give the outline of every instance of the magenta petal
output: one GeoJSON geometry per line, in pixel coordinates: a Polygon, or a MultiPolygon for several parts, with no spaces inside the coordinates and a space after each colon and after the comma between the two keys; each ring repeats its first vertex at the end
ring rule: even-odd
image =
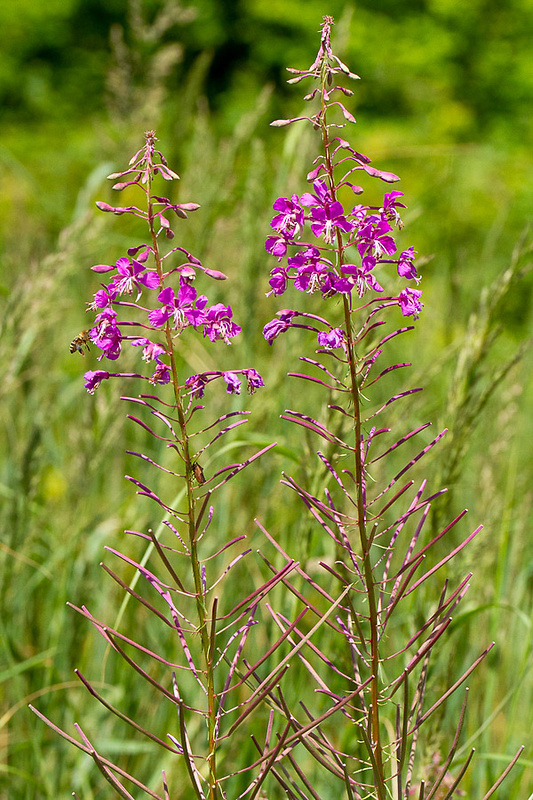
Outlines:
{"type": "Polygon", "coordinates": [[[94,394],[94,391],[97,389],[103,379],[104,380],[109,379],[110,376],[109,372],[101,370],[92,371],[86,372],[84,376],[85,380],[85,387],[90,394],[94,394]]]}
{"type": "Polygon", "coordinates": [[[116,267],[118,272],[123,275],[131,275],[131,268],[129,259],[126,257],[120,257],[116,263],[116,267]]]}
{"type": "Polygon", "coordinates": [[[343,264],[341,267],[342,274],[343,273],[347,275],[357,275],[358,271],[358,266],[354,264],[343,264]]]}
{"type": "Polygon", "coordinates": [[[227,390],[226,390],[228,394],[240,394],[241,388],[240,380],[235,373],[227,371],[223,373],[224,380],[227,384],[227,390]]]}
{"type": "Polygon", "coordinates": [[[169,312],[163,309],[155,309],[149,312],[148,317],[150,324],[154,327],[160,327],[168,320],[171,315],[169,312]]]}
{"type": "Polygon", "coordinates": [[[265,249],[273,255],[278,257],[282,257],[286,254],[287,250],[287,244],[286,240],[281,237],[267,237],[265,244],[265,249]]]}
{"type": "Polygon", "coordinates": [[[334,201],[330,206],[330,218],[339,217],[344,214],[344,210],[342,204],[338,201],[334,201]]]}
{"type": "Polygon", "coordinates": [[[149,289],[154,289],[158,288],[160,281],[159,277],[156,271],[148,270],[142,275],[137,279],[145,286],[149,289]]]}
{"type": "Polygon", "coordinates": [[[180,306],[188,305],[193,303],[197,295],[197,291],[193,287],[186,283],[181,283],[178,294],[178,302],[180,306]]]}
{"type": "Polygon", "coordinates": [[[300,204],[307,207],[314,206],[318,205],[317,198],[313,195],[308,192],[306,192],[301,195],[300,200],[300,204]]]}
{"type": "Polygon", "coordinates": [[[166,305],[173,303],[175,297],[174,290],[170,287],[165,287],[158,296],[158,301],[166,305]]]}

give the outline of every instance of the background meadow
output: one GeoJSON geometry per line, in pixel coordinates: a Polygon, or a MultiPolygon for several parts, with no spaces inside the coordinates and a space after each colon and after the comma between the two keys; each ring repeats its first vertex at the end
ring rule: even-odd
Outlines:
{"type": "MultiPolygon", "coordinates": [[[[81,373],[96,366],[96,354],[69,355],[69,341],[86,326],[85,305],[99,284],[91,265],[114,262],[143,230],[133,222],[97,213],[94,202],[112,197],[104,176],[123,167],[149,128],[155,128],[163,151],[182,180],[174,189],[177,202],[197,201],[203,207],[178,229],[177,240],[230,280],[215,287],[246,333],[214,361],[212,351],[183,336],[183,373],[245,363],[259,369],[268,387],[252,398],[230,398],[219,389],[220,414],[231,404],[252,409],[251,421],[238,436],[252,447],[277,439],[279,446],[232,484],[216,514],[221,536],[246,534],[255,550],[266,545],[252,519],[256,516],[307,565],[321,558],[323,542],[278,481],[283,470],[319,482],[311,441],[307,458],[301,459],[301,430],[278,419],[302,394],[284,374],[297,368],[297,336],[281,338],[273,355],[260,332],[280,306],[265,294],[271,261],[264,248],[275,197],[305,191],[305,177],[315,150],[307,128],[271,129],[270,120],[302,113],[301,92],[286,85],[285,66],[304,68],[313,61],[322,15],[335,16],[334,49],[360,76],[351,106],[357,120],[350,141],[379,168],[399,173],[407,207],[402,243],[418,250],[425,309],[413,332],[396,344],[396,357],[414,364],[405,377],[395,373],[388,388],[425,387],[409,401],[412,426],[432,420],[427,442],[445,426],[450,432],[422,468],[434,490],[445,484],[450,490],[434,510],[435,528],[468,507],[467,522],[457,536],[484,522],[484,531],[450,568],[450,577],[473,572],[471,588],[429,679],[436,686],[453,681],[492,639],[497,645],[472,679],[463,752],[474,744],[477,752],[466,786],[468,798],[480,799],[521,743],[527,745],[522,758],[498,796],[511,800],[533,797],[533,630],[532,444],[533,432],[531,231],[533,176],[533,2],[474,0],[460,6],[453,0],[366,0],[356,3],[285,0],[193,0],[187,5],[159,0],[5,0],[0,6],[0,265],[1,269],[0,494],[0,797],[50,800],[75,791],[86,800],[110,795],[90,761],[53,734],[26,709],[30,701],[67,731],[78,720],[112,759],[122,753],[124,767],[155,786],[163,766],[174,777],[180,770],[99,707],[72,673],[77,666],[129,716],[163,715],[66,602],[87,606],[95,616],[116,620],[123,597],[99,566],[106,545],[126,547],[132,557],[142,557],[142,542],[123,543],[124,529],[157,527],[160,519],[148,502],[140,502],[123,476],[149,477],[124,450],[141,450],[160,459],[153,442],[127,420],[115,386],[102,386],[93,398],[85,393],[81,373]]],[[[450,701],[434,732],[434,749],[449,738],[460,698],[450,701]]],[[[141,629],[147,620],[127,604],[123,624],[141,629]]],[[[170,500],[178,490],[156,475],[156,489],[170,500]]],[[[161,718],[161,731],[170,730],[176,721],[161,718]]]]}

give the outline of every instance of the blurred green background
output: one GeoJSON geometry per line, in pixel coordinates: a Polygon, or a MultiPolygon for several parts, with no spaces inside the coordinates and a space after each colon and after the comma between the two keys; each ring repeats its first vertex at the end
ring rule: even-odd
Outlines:
{"type": "MultiPolygon", "coordinates": [[[[492,638],[498,645],[473,679],[466,736],[478,751],[466,796],[479,799],[520,743],[526,743],[526,754],[498,797],[527,798],[533,790],[531,741],[533,548],[531,535],[533,415],[531,368],[532,288],[529,255],[533,178],[533,1],[377,0],[354,3],[289,0],[192,0],[188,5],[160,0],[4,0],[0,5],[0,188],[1,394],[0,692],[0,797],[53,799],[75,789],[84,799],[109,796],[101,777],[82,756],[45,728],[26,708],[31,701],[69,731],[78,720],[112,758],[124,752],[146,781],[156,780],[162,766],[145,744],[131,739],[78,687],[64,691],[76,666],[96,680],[103,649],[95,634],[64,603],[87,604],[95,616],[114,619],[122,597],[98,567],[105,545],[139,550],[139,543],[124,543],[123,529],[158,525],[154,510],[138,502],[123,474],[145,475],[124,449],[141,449],[154,455],[154,444],[125,420],[116,387],[102,387],[93,399],[84,392],[81,373],[97,363],[93,352],[82,361],[68,353],[69,342],[86,323],[84,308],[98,284],[90,265],[111,262],[146,235],[131,222],[97,213],[93,201],[111,198],[105,175],[122,168],[142,143],[144,130],[156,128],[163,153],[182,178],[176,197],[203,206],[178,232],[179,242],[231,279],[216,289],[248,334],[227,353],[210,351],[194,341],[183,355],[184,369],[214,368],[220,363],[257,366],[270,387],[249,401],[253,416],[244,440],[249,444],[275,439],[284,446],[236,483],[218,512],[220,523],[262,545],[251,520],[257,515],[283,539],[295,530],[310,549],[314,542],[299,529],[300,508],[277,484],[282,468],[301,476],[300,433],[279,422],[279,414],[299,401],[299,392],[283,375],[297,366],[295,344],[281,339],[274,359],[260,332],[280,306],[264,296],[271,265],[263,246],[275,197],[305,191],[305,176],[317,151],[312,133],[303,127],[269,129],[270,120],[303,113],[302,86],[288,87],[285,66],[303,68],[314,61],[323,14],[335,16],[333,49],[360,77],[351,106],[358,121],[349,139],[379,167],[399,173],[407,205],[402,243],[413,244],[421,257],[425,308],[414,334],[397,346],[399,359],[414,361],[409,384],[426,387],[412,402],[410,423],[434,421],[433,432],[448,426],[450,435],[423,467],[435,489],[444,484],[451,490],[437,511],[435,525],[468,506],[472,528],[484,521],[484,533],[451,571],[451,578],[473,570],[472,587],[435,672],[436,684],[453,662],[452,681],[492,638]]],[[[125,713],[146,715],[152,707],[112,658],[101,678],[125,713]]],[[[434,733],[437,751],[453,726],[452,712],[434,733]]],[[[381,189],[369,181],[367,202],[381,189]]],[[[130,609],[132,625],[143,625],[130,609]]]]}

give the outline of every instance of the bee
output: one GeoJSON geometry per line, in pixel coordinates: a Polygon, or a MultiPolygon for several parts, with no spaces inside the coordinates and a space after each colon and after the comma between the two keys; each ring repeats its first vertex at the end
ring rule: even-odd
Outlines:
{"type": "Polygon", "coordinates": [[[72,341],[69,346],[69,350],[71,354],[78,352],[83,356],[85,355],[83,348],[84,347],[89,351],[90,330],[84,330],[79,333],[72,341]]]}

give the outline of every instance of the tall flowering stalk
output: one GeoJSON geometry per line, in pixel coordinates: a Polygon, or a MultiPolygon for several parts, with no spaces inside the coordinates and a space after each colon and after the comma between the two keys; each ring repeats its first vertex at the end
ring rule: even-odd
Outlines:
{"type": "MultiPolygon", "coordinates": [[[[164,528],[171,540],[164,542],[152,532],[127,531],[145,540],[159,558],[159,569],[166,573],[165,578],[120,552],[107,548],[126,564],[133,565],[151,591],[164,603],[165,614],[107,567],[103,567],[120,586],[154,615],[154,624],[165,623],[181,647],[181,658],[174,664],[155,651],[94,617],[86,607],[75,609],[88,619],[111,647],[167,701],[176,706],[178,723],[176,731],[168,734],[168,742],[112,707],[80,673],[79,678],[104,706],[174,755],[184,759],[191,789],[197,797],[213,800],[222,796],[217,756],[225,736],[222,723],[227,714],[239,715],[235,709],[226,709],[246,640],[253,625],[258,604],[286,574],[286,568],[246,599],[229,592],[236,605],[217,616],[219,598],[214,588],[233,579],[233,571],[248,552],[240,549],[244,536],[210,537],[214,515],[210,497],[272,445],[238,463],[228,464],[207,478],[200,461],[215,443],[246,420],[247,411],[231,411],[197,429],[196,420],[205,407],[198,403],[211,383],[222,378],[228,394],[240,394],[243,380],[251,394],[264,383],[255,368],[207,371],[184,378],[179,374],[178,357],[185,336],[191,333],[228,345],[242,330],[233,320],[232,308],[220,302],[210,305],[206,295],[198,293],[193,283],[201,275],[219,281],[227,278],[221,271],[206,267],[182,246],[167,246],[175,237],[171,215],[183,219],[200,207],[194,203],[178,203],[154,193],[153,182],[157,178],[170,182],[178,178],[156,146],[155,132],[146,133],[144,146],[131,158],[127,170],[110,175],[116,191],[140,192],[144,204],[121,206],[98,201],[99,210],[120,216],[126,213],[142,220],[148,227],[148,241],[132,247],[113,264],[99,264],[92,267],[95,273],[111,278],[97,290],[87,310],[95,313],[94,326],[75,337],[69,350],[74,353],[97,348],[99,361],[117,362],[129,344],[150,367],[136,373],[96,369],[85,372],[85,387],[91,395],[109,378],[147,381],[151,394],[122,398],[152,415],[152,424],[129,414],[129,418],[162,442],[175,454],[175,463],[169,468],[140,453],[131,453],[183,484],[185,501],[180,508],[166,502],[147,486],[129,475],[139,494],[155,501],[165,515],[164,528]],[[193,751],[188,719],[199,715],[205,722],[206,740],[193,751]],[[154,680],[149,669],[130,655],[128,648],[157,665],[165,664],[170,682],[154,680]],[[184,671],[193,676],[200,697],[183,698],[179,675],[184,671]],[[238,551],[217,575],[207,563],[239,545],[238,551]],[[170,388],[172,395],[163,400],[163,392],[170,388]],[[189,578],[183,566],[184,560],[189,566],[189,578]]],[[[121,797],[130,797],[122,779],[130,781],[153,797],[160,797],[97,751],[79,726],[80,742],[61,730],[61,735],[92,756],[100,771],[121,797]]],[[[164,797],[170,796],[163,774],[164,797]]]]}
{"type": "MultiPolygon", "coordinates": [[[[303,293],[319,293],[328,304],[329,315],[284,308],[263,330],[269,344],[292,327],[310,330],[317,338],[316,357],[300,357],[304,364],[315,368],[315,373],[288,373],[294,377],[322,386],[330,395],[329,410],[341,416],[338,428],[332,429],[302,411],[286,410],[284,417],[325,440],[330,454],[318,453],[339,496],[327,488],[323,500],[286,475],[284,482],[297,493],[334,546],[334,563],[321,563],[328,582],[298,570],[307,584],[334,602],[331,580],[341,595],[334,632],[344,638],[352,669],[344,675],[344,688],[338,687],[338,659],[332,657],[344,646],[333,638],[323,652],[331,680],[309,668],[309,677],[332,701],[311,738],[317,760],[344,783],[348,798],[451,798],[472,757],[472,753],[453,780],[449,772],[463,722],[466,697],[453,741],[445,754],[436,754],[432,763],[416,765],[415,758],[420,728],[464,682],[492,647],[488,647],[452,687],[426,707],[428,665],[432,653],[451,623],[451,615],[468,589],[469,575],[453,590],[445,579],[437,604],[426,611],[427,619],[396,652],[389,645],[391,621],[412,595],[427,582],[434,582],[445,564],[479,533],[481,526],[420,575],[435,546],[458,524],[465,511],[426,544],[421,543],[424,525],[432,503],[444,490],[428,494],[425,481],[410,494],[414,481],[404,477],[442,437],[445,431],[409,457],[407,463],[381,486],[374,481],[378,464],[428,427],[423,424],[380,446],[391,430],[379,425],[379,419],[392,403],[406,399],[418,389],[405,390],[376,405],[372,403],[372,388],[405,363],[379,368],[380,358],[389,341],[414,328],[407,325],[387,334],[380,334],[384,313],[417,319],[423,306],[413,246],[400,251],[395,236],[401,227],[402,191],[386,191],[379,206],[354,202],[364,190],[352,181],[357,174],[394,184],[400,178],[371,166],[370,158],[356,151],[340,132],[355,120],[342,101],[353,92],[338,83],[340,77],[357,78],[330,49],[332,18],[324,17],[318,56],[308,70],[289,69],[294,84],[310,78],[319,84],[304,98],[319,105],[312,115],[274,121],[277,127],[308,121],[321,137],[321,150],[307,176],[313,190],[276,199],[266,250],[278,261],[271,271],[269,296],[283,296],[291,286],[303,293]],[[328,740],[324,731],[325,719],[340,702],[345,725],[354,725],[355,748],[343,751],[332,727],[328,740]],[[412,495],[396,519],[390,510],[412,495]],[[407,284],[392,294],[385,287],[398,285],[398,278],[407,284]],[[349,704],[344,701],[350,692],[356,692],[349,704]]],[[[287,711],[287,718],[296,724],[296,714],[287,711]]]]}

